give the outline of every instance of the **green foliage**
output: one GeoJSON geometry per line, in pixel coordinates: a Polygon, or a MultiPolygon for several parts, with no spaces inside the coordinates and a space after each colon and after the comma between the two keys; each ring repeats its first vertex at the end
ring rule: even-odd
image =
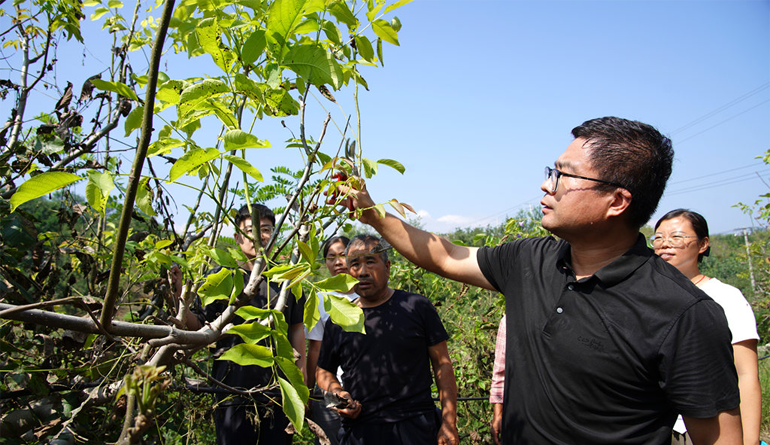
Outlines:
{"type": "MultiPolygon", "coordinates": [[[[169,270],[178,266],[184,278],[186,304],[193,305],[197,293],[204,305],[220,299],[237,306],[241,291],[243,254],[222,233],[231,222],[233,201],[265,202],[276,197],[292,199],[275,231],[271,256],[260,251],[260,263],[272,266],[263,277],[283,284],[292,299],[308,294],[307,325],[316,322],[320,295],[333,320],[349,330],[363,330],[361,310],[348,302],[324,294],[333,289],[350,289],[351,277],[318,281],[323,276],[315,257],[325,232],[343,224],[348,215],[323,203],[322,191],[332,186],[333,171],[374,175],[382,164],[404,173],[403,165],[392,159],[365,160],[358,136],[348,129],[337,134],[351,149],[340,155],[318,151],[338,144],[307,133],[304,112],[311,90],[332,101],[346,93],[357,99],[357,84],[369,88],[359,67],[383,65],[383,40],[397,46],[400,21],[391,12],[409,2],[297,0],[186,2],[178,3],[169,22],[162,17],[161,1],[135,9],[117,0],[61,1],[18,1],[0,13],[10,19],[3,46],[19,51],[14,72],[21,73],[2,87],[2,99],[13,95],[14,105],[6,107],[8,125],[0,131],[0,291],[4,304],[37,304],[52,315],[71,314],[88,320],[129,321],[139,331],[148,324],[181,328],[185,305],[180,305],[170,283],[169,270]],[[102,37],[115,38],[108,69],[84,82],[78,97],[71,83],[57,87],[55,42],[73,37],[81,41],[80,22],[87,13],[102,25],[102,37]],[[300,114],[301,124],[285,147],[301,153],[299,166],[260,165],[246,158],[251,149],[270,149],[274,145],[258,133],[261,121],[300,114]],[[161,67],[181,58],[204,57],[207,72],[191,72],[175,79],[142,65],[158,33],[168,29],[161,67]],[[174,203],[167,186],[178,183],[198,193],[195,202],[174,203]],[[39,94],[41,81],[60,95],[55,105],[39,94]],[[124,136],[138,137],[125,143],[132,148],[120,154],[113,146],[124,136]],[[87,177],[83,198],[73,195],[72,184],[87,177]],[[190,212],[186,224],[175,220],[178,206],[190,212]],[[27,102],[47,111],[30,120],[27,102]],[[132,157],[140,170],[130,173],[122,161],[132,157]],[[156,173],[160,158],[170,163],[170,170],[156,173]],[[203,275],[215,265],[227,266],[217,274],[203,275]],[[157,82],[154,98],[145,88],[157,82]]],[[[124,422],[126,398],[89,401],[81,385],[124,385],[124,392],[139,400],[136,411],[156,425],[146,430],[135,417],[134,432],[150,441],[211,443],[211,429],[200,416],[211,416],[204,397],[185,392],[182,378],[211,365],[200,344],[161,346],[148,343],[147,336],[83,335],[50,326],[9,321],[2,325],[3,392],[24,391],[24,396],[0,401],[3,426],[10,417],[28,414],[30,404],[45,402],[52,410],[10,435],[28,443],[74,438],[94,443],[115,442],[124,422]],[[137,361],[151,363],[157,358],[158,366],[136,368],[137,361]],[[181,400],[195,407],[189,414],[181,400]]],[[[283,373],[271,382],[281,390],[283,407],[298,430],[302,430],[308,393],[294,359],[281,312],[251,313],[244,307],[238,310],[249,322],[231,331],[246,341],[219,358],[244,363],[255,362],[283,373]]],[[[405,207],[393,200],[392,205],[402,213],[405,207]]],[[[349,115],[333,117],[345,123],[349,115]]]]}

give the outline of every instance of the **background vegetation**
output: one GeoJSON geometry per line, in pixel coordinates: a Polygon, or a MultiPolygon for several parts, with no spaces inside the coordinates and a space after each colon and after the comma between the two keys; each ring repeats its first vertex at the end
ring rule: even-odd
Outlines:
{"type": "MultiPolygon", "coordinates": [[[[126,7],[119,1],[29,0],[0,5],[2,48],[16,57],[14,77],[0,81],[5,121],[0,137],[0,443],[213,443],[212,398],[206,392],[218,387],[207,376],[212,357],[209,349],[241,302],[230,292],[238,276],[224,276],[217,283],[201,277],[213,265],[234,266],[241,257],[226,231],[234,208],[242,202],[274,202],[284,216],[273,239],[274,255],[262,257],[251,282],[266,278],[283,283],[285,297],[302,292],[308,297],[306,322],[312,325],[319,290],[350,285],[328,282],[317,254],[319,242],[334,233],[354,230],[345,224],[349,215],[324,202],[335,183],[333,171],[372,177],[381,165],[404,172],[397,160],[365,158],[357,112],[330,113],[307,129],[306,108],[345,103],[355,109],[359,88],[369,88],[360,68],[381,66],[386,45],[398,45],[399,20],[391,12],[408,2],[308,0],[172,1],[126,7]],[[110,68],[80,83],[57,78],[57,45],[68,40],[83,41],[80,26],[86,16],[102,24],[105,40],[111,40],[110,68]],[[257,136],[267,121],[284,124],[292,115],[299,118],[280,149],[296,151],[298,161],[292,165],[262,165],[250,152],[272,146],[257,136]],[[233,309],[202,332],[186,332],[180,322],[199,294],[207,301],[229,299],[233,309]],[[215,70],[174,79],[160,69],[180,57],[200,58],[215,70]],[[173,263],[181,267],[186,277],[182,301],[175,300],[166,274],[173,263]],[[168,187],[177,182],[194,191],[192,201],[176,203],[168,187]],[[274,272],[259,274],[269,262],[274,272]]],[[[487,401],[496,330],[504,308],[500,295],[441,279],[414,267],[394,253],[393,286],[427,295],[436,305],[452,337],[449,345],[462,398],[481,398],[460,403],[459,428],[463,443],[491,443],[488,424],[492,411],[487,401]]],[[[770,261],[767,232],[758,231],[744,237],[716,236],[704,271],[740,288],[753,304],[764,344],[770,337],[770,261]]],[[[280,359],[264,364],[291,377],[251,393],[280,389],[293,422],[303,433],[296,443],[313,441],[303,417],[307,390],[297,379],[285,346],[285,329],[262,314],[252,327],[270,337],[280,359]]],[[[446,236],[465,245],[494,245],[519,237],[542,235],[538,215],[522,213],[499,227],[459,230],[446,236]]],[[[765,416],[764,437],[768,441],[769,365],[762,361],[765,416]]],[[[743,208],[757,213],[759,223],[770,221],[765,197],[743,208]]],[[[340,306],[338,323],[354,323],[355,312],[340,306]]],[[[392,208],[403,213],[404,205],[392,200],[392,208]]],[[[257,360],[242,353],[237,360],[257,360]]]]}

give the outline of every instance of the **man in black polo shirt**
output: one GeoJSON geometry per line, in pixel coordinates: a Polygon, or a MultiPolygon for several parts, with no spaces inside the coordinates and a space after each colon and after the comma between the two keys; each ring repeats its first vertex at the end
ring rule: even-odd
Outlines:
{"type": "Polygon", "coordinates": [[[345,331],[330,320],[326,324],[316,374],[319,387],[352,401],[351,405],[338,411],[342,419],[342,434],[338,437],[341,445],[457,445],[459,441],[456,425],[456,406],[457,388],[447,348],[448,335],[435,309],[429,300],[423,296],[389,288],[388,283],[390,267],[386,249],[380,249],[380,239],[370,235],[361,235],[351,240],[346,251],[349,273],[360,281],[354,288],[359,297],[355,302],[363,311],[365,319],[365,334],[345,331]],[[442,419],[437,419],[434,402],[431,397],[432,367],[442,407],[442,419]],[[335,373],[339,366],[344,372],[342,385],[337,379],[335,373]]]}
{"type": "Polygon", "coordinates": [[[730,348],[730,335],[722,309],[680,273],[653,254],[639,230],[653,214],[670,175],[673,156],[670,140],[648,124],[611,117],[589,120],[571,131],[575,139],[556,161],[554,168],[546,167],[546,178],[542,185],[543,226],[558,237],[523,239],[492,248],[465,248],[411,226],[389,214],[382,218],[372,209],[374,202],[364,187],[360,190],[339,189],[350,193],[353,206],[365,209],[360,220],[370,225],[414,264],[449,278],[503,293],[506,297],[507,341],[502,443],[668,444],[677,412],[683,415],[694,443],[740,443],[741,433],[737,379],[730,348]]]}

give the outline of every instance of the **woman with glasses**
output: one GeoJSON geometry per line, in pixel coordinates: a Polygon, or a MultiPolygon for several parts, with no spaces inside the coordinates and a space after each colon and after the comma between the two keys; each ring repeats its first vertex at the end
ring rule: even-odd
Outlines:
{"type": "MultiPolygon", "coordinates": [[[[699,264],[704,256],[708,256],[710,249],[707,221],[700,214],[684,209],[677,209],[667,213],[655,224],[655,233],[651,240],[656,254],[680,271],[714,300],[721,305],[725,313],[732,336],[735,365],[739,380],[740,402],[744,444],[759,444],[759,435],[761,415],[761,391],[758,373],[757,345],[759,337],[757,331],[755,318],[751,307],[739,290],[716,279],[708,277],[700,272],[699,264]]],[[[690,443],[681,415],[674,427],[674,443],[690,443]]]]}

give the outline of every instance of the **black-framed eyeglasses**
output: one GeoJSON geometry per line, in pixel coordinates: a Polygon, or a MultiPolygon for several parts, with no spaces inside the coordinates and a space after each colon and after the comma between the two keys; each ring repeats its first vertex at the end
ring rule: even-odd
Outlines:
{"type": "Polygon", "coordinates": [[[551,193],[555,193],[557,191],[560,177],[563,176],[581,179],[588,180],[601,183],[618,187],[626,189],[626,187],[620,184],[613,182],[600,179],[592,178],[573,174],[565,173],[557,169],[546,166],[545,169],[545,179],[551,182],[552,186],[551,193]]]}

